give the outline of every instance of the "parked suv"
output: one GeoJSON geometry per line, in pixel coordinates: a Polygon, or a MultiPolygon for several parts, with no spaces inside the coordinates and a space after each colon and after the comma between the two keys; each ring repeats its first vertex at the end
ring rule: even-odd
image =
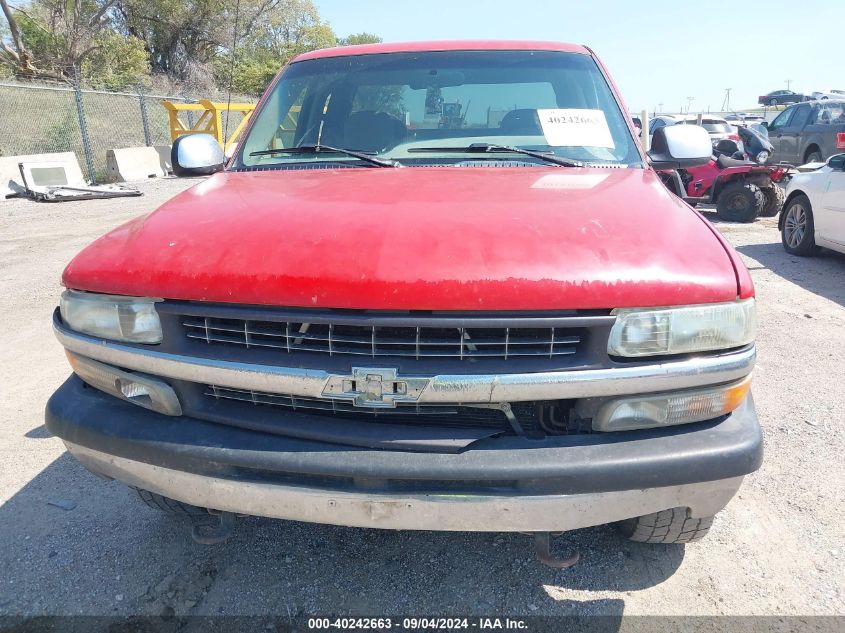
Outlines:
{"type": "Polygon", "coordinates": [[[821,162],[832,156],[845,150],[845,101],[825,100],[794,105],[784,110],[767,126],[769,138],[775,149],[769,162],[786,162],[794,164],[821,162]]]}
{"type": "MultiPolygon", "coordinates": [[[[677,544],[699,538],[761,460],[761,435],[749,389],[755,354],[755,291],[741,259],[709,223],[664,187],[654,169],[701,165],[711,157],[710,137],[698,126],[675,126],[656,131],[650,153],[644,155],[617,91],[600,61],[585,47],[556,43],[484,42],[356,45],[301,54],[269,86],[225,170],[90,244],[63,271],[64,292],[52,324],[75,372],[47,403],[47,426],[89,470],[132,485],[150,505],[191,515],[200,542],[222,540],[241,514],[373,528],[533,532],[541,560],[563,568],[574,561],[549,554],[549,533],[613,522],[632,540],[677,544]]],[[[189,174],[222,169],[223,153],[210,136],[192,135],[173,144],[174,168],[189,174]]]]}

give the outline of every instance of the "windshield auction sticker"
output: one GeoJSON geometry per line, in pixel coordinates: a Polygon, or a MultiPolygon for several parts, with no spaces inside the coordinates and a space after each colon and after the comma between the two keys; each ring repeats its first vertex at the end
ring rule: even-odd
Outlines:
{"type": "Polygon", "coordinates": [[[550,146],[581,146],[611,148],[615,147],[603,110],[587,109],[538,109],[537,112],[545,138],[550,146]]]}

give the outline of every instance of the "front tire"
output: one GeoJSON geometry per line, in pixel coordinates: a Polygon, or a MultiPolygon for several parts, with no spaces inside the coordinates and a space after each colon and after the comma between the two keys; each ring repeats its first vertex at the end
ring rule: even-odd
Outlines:
{"type": "Polygon", "coordinates": [[[696,541],[706,536],[711,526],[714,517],[696,518],[689,517],[687,508],[675,508],[626,520],[617,524],[617,528],[621,534],[629,540],[646,543],[658,543],[662,544],[685,543],[696,541]]]}
{"type": "Polygon", "coordinates": [[[766,198],[763,192],[758,186],[751,183],[741,181],[728,184],[719,194],[717,202],[717,213],[720,218],[727,221],[747,223],[755,220],[762,212],[766,202],[766,198]]]}
{"type": "Polygon", "coordinates": [[[208,516],[209,513],[207,509],[188,504],[139,488],[132,487],[142,502],[148,506],[157,510],[171,514],[187,516],[208,516]]]}
{"type": "Polygon", "coordinates": [[[771,100],[770,98],[769,105],[772,106],[776,106],[777,104],[777,100],[773,98],[771,100]]]}
{"type": "Polygon", "coordinates": [[[790,201],[789,205],[784,210],[784,217],[781,231],[783,247],[788,253],[799,256],[810,256],[816,253],[818,248],[814,240],[814,221],[810,201],[805,195],[798,195],[790,201]]]}
{"type": "Polygon", "coordinates": [[[784,204],[786,195],[784,189],[773,183],[771,186],[763,189],[765,199],[765,203],[763,209],[760,214],[763,217],[774,217],[780,212],[784,204]]]}
{"type": "Polygon", "coordinates": [[[809,152],[805,157],[804,163],[822,162],[822,154],[818,151],[809,152]]]}

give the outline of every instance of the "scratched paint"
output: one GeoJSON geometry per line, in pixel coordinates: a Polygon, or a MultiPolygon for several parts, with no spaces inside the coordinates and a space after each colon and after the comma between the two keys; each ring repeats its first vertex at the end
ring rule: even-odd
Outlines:
{"type": "Polygon", "coordinates": [[[67,267],[63,280],[68,287],[97,292],[191,300],[289,306],[412,310],[533,310],[628,307],[728,301],[736,298],[738,283],[751,293],[750,279],[735,254],[702,217],[666,191],[652,170],[541,167],[501,169],[493,168],[355,169],[222,173],[172,199],[152,214],[121,226],[84,249],[67,267]],[[566,175],[583,187],[547,187],[549,175],[566,175]]]}

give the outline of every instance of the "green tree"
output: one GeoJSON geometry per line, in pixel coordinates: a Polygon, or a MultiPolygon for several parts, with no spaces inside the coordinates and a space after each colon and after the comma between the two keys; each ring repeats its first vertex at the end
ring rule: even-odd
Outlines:
{"type": "MultiPolygon", "coordinates": [[[[316,8],[311,0],[281,0],[261,15],[256,15],[249,23],[248,28],[239,41],[234,53],[235,71],[232,77],[232,87],[235,92],[256,95],[261,94],[272,79],[289,60],[303,52],[337,45],[336,35],[329,25],[321,19],[316,8]]],[[[224,52],[218,54],[214,64],[214,72],[218,85],[226,86],[229,82],[233,52],[229,43],[224,52]]]]}
{"type": "Polygon", "coordinates": [[[312,0],[279,0],[272,9],[254,21],[248,31],[243,43],[246,48],[268,53],[281,64],[285,63],[292,57],[303,52],[320,48],[335,46],[337,41],[335,34],[331,27],[320,18],[319,13],[312,0]]]}
{"type": "Polygon", "coordinates": [[[227,87],[231,76],[232,82],[232,90],[237,94],[256,95],[261,94],[279,70],[279,64],[267,56],[237,56],[233,74],[231,68],[231,55],[218,57],[215,64],[215,75],[218,85],[227,87]]]}
{"type": "Polygon", "coordinates": [[[235,57],[238,71],[245,76],[239,80],[243,85],[257,86],[273,75],[290,57],[306,50],[335,45],[337,39],[328,24],[322,21],[316,8],[311,0],[213,0],[119,0],[117,6],[118,23],[122,30],[143,40],[149,53],[153,71],[165,73],[174,79],[192,81],[212,76],[227,85],[232,56],[232,45],[236,43],[235,57]]]}
{"type": "Polygon", "coordinates": [[[24,43],[17,19],[19,9],[10,7],[8,0],[0,0],[0,9],[3,13],[7,26],[3,27],[4,31],[0,35],[0,63],[10,72],[16,72],[22,74],[34,74],[39,70],[32,64],[32,55],[24,43]],[[7,43],[7,32],[9,42],[7,43]]]}
{"type": "Polygon", "coordinates": [[[356,34],[352,34],[344,38],[339,38],[337,44],[341,46],[366,44],[377,43],[382,43],[382,38],[374,34],[363,32],[356,34]]]}
{"type": "Polygon", "coordinates": [[[206,90],[231,83],[238,93],[259,94],[283,65],[298,54],[319,48],[381,41],[375,34],[361,33],[338,39],[330,25],[322,20],[313,0],[29,0],[29,4],[10,7],[9,0],[0,0],[8,27],[0,36],[0,63],[17,74],[72,79],[79,71],[87,84],[108,88],[121,88],[146,81],[150,72],[163,74],[190,90],[206,90]]]}
{"type": "MultiPolygon", "coordinates": [[[[0,63],[0,78],[4,79],[12,76],[12,70],[11,66],[16,65],[13,61],[12,64],[8,63],[0,63]]],[[[8,39],[10,35],[9,30],[6,24],[0,21],[0,46],[1,48],[4,42],[8,39]]],[[[4,49],[0,48],[0,59],[4,59],[7,55],[4,49]]]]}
{"type": "Polygon", "coordinates": [[[99,86],[121,87],[144,80],[149,74],[149,65],[143,43],[135,38],[126,38],[112,30],[115,4],[117,0],[33,0],[29,5],[10,8],[6,0],[0,0],[12,39],[12,46],[3,44],[0,61],[20,75],[72,80],[79,74],[86,79],[102,76],[99,86]]]}
{"type": "MultiPolygon", "coordinates": [[[[235,3],[224,0],[120,0],[117,5],[115,21],[120,30],[143,41],[150,58],[152,70],[180,80],[188,79],[196,70],[211,62],[220,47],[225,46],[225,41],[230,32],[228,25],[232,23],[235,3]]],[[[245,6],[253,0],[243,0],[245,6]]]]}
{"type": "Polygon", "coordinates": [[[149,84],[150,74],[149,56],[142,41],[134,36],[126,36],[113,32],[107,32],[99,35],[96,40],[97,47],[82,62],[81,75],[84,82],[91,87],[109,90],[120,90],[130,87],[144,86],[149,84]]]}
{"type": "MultiPolygon", "coordinates": [[[[236,93],[255,95],[261,94],[283,65],[295,56],[308,51],[321,48],[382,42],[382,37],[369,33],[352,34],[344,38],[337,38],[329,25],[320,19],[316,9],[310,1],[295,0],[285,4],[283,15],[269,15],[261,30],[247,35],[243,44],[235,53],[236,63],[232,86],[236,93]]],[[[218,85],[227,86],[231,68],[231,54],[227,51],[215,60],[215,75],[218,85]]],[[[372,97],[385,112],[395,112],[401,105],[396,94],[387,95],[381,93],[372,97]]]]}

